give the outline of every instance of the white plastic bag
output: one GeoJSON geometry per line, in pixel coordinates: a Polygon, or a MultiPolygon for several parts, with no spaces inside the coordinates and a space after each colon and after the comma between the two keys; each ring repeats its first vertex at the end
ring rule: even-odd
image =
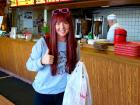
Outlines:
{"type": "Polygon", "coordinates": [[[76,66],[76,67],[70,76],[66,87],[63,100],[63,104],[61,105],[92,105],[92,99],[90,89],[88,77],[88,75],[86,71],[86,68],[83,62],[79,61],[76,66]]]}

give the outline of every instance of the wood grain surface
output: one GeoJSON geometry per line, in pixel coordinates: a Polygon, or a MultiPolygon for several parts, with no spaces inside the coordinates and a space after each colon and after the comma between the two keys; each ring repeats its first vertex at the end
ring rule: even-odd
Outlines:
{"type": "Polygon", "coordinates": [[[0,105],[16,105],[14,104],[3,96],[1,94],[0,97],[0,105]]]}
{"type": "Polygon", "coordinates": [[[31,52],[32,48],[32,47],[34,43],[29,41],[30,42],[23,40],[16,40],[8,38],[0,38],[0,66],[1,68],[6,69],[15,74],[17,74],[17,75],[27,79],[28,80],[33,81],[35,74],[34,72],[31,72],[26,69],[26,63],[31,52]]]}
{"type": "Polygon", "coordinates": [[[81,57],[82,61],[84,61],[86,65],[90,81],[91,89],[92,89],[93,99],[94,105],[140,105],[139,101],[140,99],[140,90],[139,92],[140,84],[140,59],[138,58],[131,58],[122,56],[114,55],[114,53],[112,52],[99,52],[93,49],[87,48],[81,48],[81,57]]]}

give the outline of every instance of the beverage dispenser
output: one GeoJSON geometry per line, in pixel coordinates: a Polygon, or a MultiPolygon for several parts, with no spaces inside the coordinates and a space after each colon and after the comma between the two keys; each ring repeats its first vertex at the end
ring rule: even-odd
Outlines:
{"type": "Polygon", "coordinates": [[[80,18],[78,19],[79,18],[75,19],[75,36],[77,39],[82,38],[81,27],[81,19],[80,18]]]}
{"type": "Polygon", "coordinates": [[[94,17],[93,20],[93,33],[97,39],[98,38],[101,37],[103,34],[103,17],[94,17]]]}
{"type": "Polygon", "coordinates": [[[88,35],[91,31],[92,24],[92,20],[89,18],[85,18],[81,19],[81,32],[83,36],[86,35],[88,35]]]}

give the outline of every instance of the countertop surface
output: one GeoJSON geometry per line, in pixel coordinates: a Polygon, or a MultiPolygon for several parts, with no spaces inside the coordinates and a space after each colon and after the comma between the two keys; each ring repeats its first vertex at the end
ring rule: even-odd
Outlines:
{"type": "Polygon", "coordinates": [[[94,49],[95,48],[90,45],[85,45],[87,44],[81,46],[81,54],[87,54],[93,56],[97,56],[108,59],[113,60],[124,63],[135,64],[140,66],[140,57],[133,57],[122,55],[115,54],[113,50],[114,48],[114,46],[110,47],[110,49],[109,50],[101,51],[94,49]]]}
{"type": "MultiPolygon", "coordinates": [[[[96,50],[92,45],[85,44],[81,44],[80,49],[81,50],[80,53],[83,54],[87,54],[92,56],[96,56],[111,60],[114,60],[119,62],[132,64],[139,65],[140,67],[140,57],[132,57],[128,56],[120,55],[114,53],[114,46],[109,47],[107,50],[103,51],[96,50]]],[[[4,37],[0,37],[1,40],[14,41],[18,43],[22,43],[29,44],[31,46],[33,46],[35,42],[33,41],[28,41],[24,39],[13,39],[4,37]]]]}

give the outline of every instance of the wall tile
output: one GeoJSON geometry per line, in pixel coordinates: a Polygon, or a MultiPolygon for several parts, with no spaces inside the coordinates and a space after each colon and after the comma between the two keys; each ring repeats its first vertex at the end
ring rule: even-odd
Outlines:
{"type": "MultiPolygon", "coordinates": [[[[101,13],[99,14],[103,16],[106,18],[106,16],[112,13],[116,14],[117,15],[119,24],[120,24],[126,29],[128,33],[127,35],[127,39],[130,41],[140,41],[140,7],[136,6],[128,6],[124,7],[114,7],[103,9],[105,8],[96,10],[101,13]]],[[[94,11],[96,11],[95,9],[94,11]]]]}

